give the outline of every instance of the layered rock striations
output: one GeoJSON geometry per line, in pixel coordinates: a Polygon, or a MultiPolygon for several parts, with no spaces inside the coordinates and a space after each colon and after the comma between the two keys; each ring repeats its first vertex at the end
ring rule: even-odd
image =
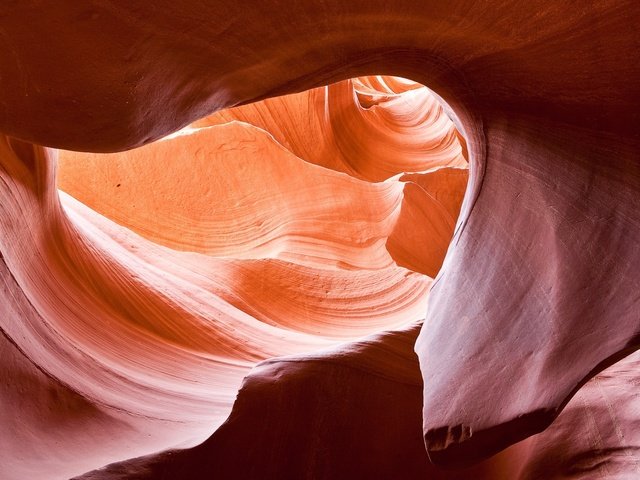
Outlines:
{"type": "MultiPolygon", "coordinates": [[[[376,332],[415,324],[423,317],[432,280],[423,270],[434,275],[446,251],[464,190],[464,181],[419,184],[432,175],[467,174],[453,125],[427,89],[418,85],[407,92],[431,99],[428,113],[422,103],[398,102],[405,93],[382,92],[389,98],[368,109],[389,109],[401,119],[412,116],[417,134],[438,124],[431,162],[413,166],[410,178],[402,175],[414,154],[409,146],[406,163],[387,170],[385,181],[366,180],[301,159],[270,134],[280,123],[256,125],[234,119],[209,126],[194,126],[148,146],[117,154],[93,154],[47,149],[5,137],[3,148],[3,259],[6,264],[6,337],[59,392],[53,399],[39,394],[31,414],[22,420],[25,429],[13,428],[4,452],[11,478],[46,474],[59,479],[127,457],[198,443],[226,420],[243,377],[258,360],[320,350],[376,332]],[[51,422],[50,404],[63,409],[67,403],[78,404],[69,420],[88,430],[81,442],[88,454],[73,462],[68,458],[78,447],[78,439],[62,437],[52,448],[50,434],[37,438],[43,423],[51,422]],[[427,248],[408,257],[413,239],[400,234],[403,228],[421,236],[427,248]],[[13,213],[20,210],[25,220],[17,223],[13,213]]],[[[343,82],[355,95],[334,97],[331,106],[367,111],[359,104],[354,82],[343,82]]],[[[10,362],[4,370],[19,391],[29,391],[10,362]]],[[[401,152],[403,140],[387,137],[388,148],[401,152]]],[[[278,110],[266,103],[254,105],[277,118],[278,110]]],[[[352,129],[369,129],[369,121],[352,120],[352,129]]],[[[279,100],[295,106],[296,96],[279,100]]],[[[219,115],[241,116],[233,110],[219,115]]]]}
{"type": "Polygon", "coordinates": [[[640,94],[638,7],[633,1],[573,2],[398,2],[391,5],[363,1],[251,5],[218,1],[154,4],[60,2],[55,8],[28,1],[0,6],[0,244],[2,279],[3,422],[10,427],[1,437],[6,476],[64,478],[121,459],[153,454],[91,473],[87,478],[183,478],[243,470],[250,479],[260,467],[274,478],[333,478],[353,476],[457,478],[426,463],[422,443],[433,463],[451,468],[474,464],[477,478],[634,478],[638,475],[636,374],[638,338],[640,146],[636,123],[640,94]],[[194,446],[225,420],[241,381],[256,363],[272,357],[247,376],[228,422],[199,447],[154,454],[168,448],[194,446]],[[471,164],[469,186],[461,206],[465,159],[471,164]],[[367,76],[379,72],[410,78],[433,90],[399,78],[367,76]],[[361,440],[350,457],[341,442],[361,440]],[[302,441],[309,411],[314,434],[302,441]],[[56,157],[60,158],[59,184],[67,193],[56,191],[56,157]],[[284,461],[286,451],[297,451],[298,464],[284,461]],[[269,398],[269,415],[261,413],[260,398],[269,398]],[[419,336],[414,322],[427,313],[419,336]],[[231,454],[247,450],[246,462],[231,454]]]}

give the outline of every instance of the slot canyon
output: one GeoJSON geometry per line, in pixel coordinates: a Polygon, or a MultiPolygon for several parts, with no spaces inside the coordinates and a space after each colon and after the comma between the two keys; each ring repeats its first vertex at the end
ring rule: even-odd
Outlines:
{"type": "Polygon", "coordinates": [[[0,10],[0,480],[185,480],[216,479],[640,480],[640,166],[640,4],[632,0],[449,0],[196,1],[168,2],[2,0],[0,10]]]}

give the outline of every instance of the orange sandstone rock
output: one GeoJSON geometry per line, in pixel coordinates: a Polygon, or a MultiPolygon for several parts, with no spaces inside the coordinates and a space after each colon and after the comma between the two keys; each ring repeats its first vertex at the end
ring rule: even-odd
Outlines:
{"type": "MultiPolygon", "coordinates": [[[[438,165],[458,166],[468,157],[472,175],[454,235],[431,291],[424,327],[415,345],[423,381],[423,434],[430,460],[452,467],[476,462],[550,426],[549,445],[540,446],[543,457],[561,460],[522,470],[528,479],[564,475],[587,478],[595,471],[623,478],[634,475],[634,396],[617,395],[596,412],[613,412],[618,401],[626,427],[614,428],[585,448],[565,430],[584,414],[571,415],[571,402],[592,396],[589,380],[639,347],[638,311],[640,144],[637,130],[640,90],[637,29],[640,7],[631,0],[576,3],[567,1],[423,2],[298,2],[280,6],[272,2],[156,2],[153,6],[120,1],[87,4],[62,0],[53,8],[34,1],[6,2],[0,9],[0,250],[5,264],[2,331],[30,362],[45,370],[53,389],[70,402],[72,389],[91,404],[113,407],[150,421],[216,425],[249,367],[262,358],[333,347],[335,339],[292,330],[258,320],[205,287],[215,280],[201,273],[212,257],[205,253],[171,253],[102,218],[63,195],[64,210],[56,194],[54,151],[36,145],[95,152],[120,151],[150,143],[221,109],[291,93],[300,95],[296,101],[247,111],[246,115],[298,113],[296,125],[311,111],[305,132],[323,132],[315,142],[274,128],[273,138],[293,155],[363,180],[382,182],[395,193],[394,202],[411,201],[381,240],[399,263],[421,271],[437,270],[436,249],[409,248],[404,239],[427,238],[404,225],[427,209],[418,183],[394,184],[403,172],[422,173],[429,160],[413,171],[387,140],[400,137],[420,157],[419,137],[438,165]],[[429,110],[430,94],[403,81],[373,78],[342,84],[334,82],[381,72],[410,78],[426,85],[449,105],[429,110]],[[415,96],[433,115],[424,117],[398,99],[398,94],[415,96]],[[411,122],[437,125],[434,135],[416,136],[411,122]],[[367,136],[360,127],[368,122],[395,132],[367,136]],[[578,469],[564,470],[570,451],[583,452],[578,469]],[[454,133],[442,113],[447,113],[465,139],[457,149],[454,133]],[[630,462],[607,470],[618,449],[630,462]],[[297,92],[331,84],[306,96],[297,92]]],[[[12,445],[30,451],[23,463],[10,451],[12,478],[33,474],[31,459],[51,446],[47,436],[37,433],[48,417],[44,400],[24,407],[39,413],[12,445]]],[[[84,461],[71,466],[62,453],[60,462],[43,463],[43,470],[62,477],[88,466],[84,461]]],[[[92,459],[140,454],[125,447],[117,453],[94,437],[92,459]]],[[[3,378],[20,378],[23,360],[3,362],[3,378]]],[[[105,417],[88,408],[86,418],[74,417],[80,424],[96,429],[105,417]]],[[[175,235],[172,242],[202,243],[206,234],[175,235]]],[[[59,452],[69,452],[76,444],[61,434],[59,452]]],[[[441,193],[441,216],[457,203],[441,193]]],[[[322,462],[306,464],[309,474],[318,476],[322,462]]],[[[357,250],[326,254],[333,259],[353,255],[357,250]]],[[[254,126],[270,132],[271,117],[254,126]]],[[[612,375],[626,379],[628,371],[614,369],[612,375]]],[[[177,439],[167,433],[166,447],[177,439]]]]}

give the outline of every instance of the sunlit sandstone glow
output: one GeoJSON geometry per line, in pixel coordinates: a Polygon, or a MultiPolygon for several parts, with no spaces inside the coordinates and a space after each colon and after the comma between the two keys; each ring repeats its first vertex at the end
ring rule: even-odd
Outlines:
{"type": "Polygon", "coordinates": [[[284,479],[395,478],[504,480],[630,478],[640,477],[638,372],[640,235],[640,141],[637,131],[640,91],[637,28],[640,10],[636,2],[466,2],[295,2],[285,5],[214,1],[131,5],[127,2],[59,2],[54,6],[12,1],[0,7],[0,396],[2,479],[138,479],[263,478],[284,479]]]}
{"type": "MultiPolygon", "coordinates": [[[[31,340],[18,348],[32,359],[45,353],[47,373],[82,397],[102,415],[128,416],[110,424],[109,441],[98,436],[93,444],[83,438],[90,455],[71,466],[53,465],[49,469],[88,469],[112,461],[203,440],[227,418],[242,379],[257,362],[271,357],[322,350],[380,331],[417,325],[426,311],[428,291],[451,238],[466,184],[467,164],[455,128],[428,88],[393,77],[367,77],[221,112],[171,136],[144,147],[117,154],[95,154],[35,149],[33,156],[36,190],[28,218],[38,219],[43,201],[52,220],[46,225],[16,226],[13,238],[32,245],[42,238],[39,254],[27,268],[22,287],[33,321],[13,323],[10,334],[31,340]],[[302,138],[309,143],[331,128],[340,132],[342,122],[351,129],[351,142],[325,144],[322,157],[313,148],[312,162],[300,157],[302,138]],[[352,150],[375,126],[386,134],[376,136],[378,157],[371,156],[370,178],[346,168],[367,154],[352,150]],[[292,118],[316,119],[313,128],[291,122],[292,118]],[[331,169],[323,159],[345,159],[331,169]],[[326,111],[339,111],[341,116],[333,119],[326,111]],[[68,366],[74,355],[83,359],[68,366]],[[153,433],[145,442],[138,436],[153,433]]],[[[8,141],[4,151],[15,160],[9,167],[20,168],[22,148],[8,141]]],[[[42,465],[13,460],[16,470],[36,475],[42,465]]],[[[17,204],[23,184],[7,191],[7,199],[17,204]]],[[[59,451],[77,449],[76,441],[57,442],[59,451]]]]}

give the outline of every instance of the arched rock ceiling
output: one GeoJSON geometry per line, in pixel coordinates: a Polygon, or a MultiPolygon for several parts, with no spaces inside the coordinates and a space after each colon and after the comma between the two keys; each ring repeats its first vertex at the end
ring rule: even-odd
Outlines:
{"type": "MultiPolygon", "coordinates": [[[[638,347],[640,139],[637,132],[640,91],[639,7],[631,0],[583,3],[534,1],[368,2],[294,2],[296,3],[185,2],[132,5],[128,2],[10,2],[0,7],[0,177],[3,349],[8,381],[3,387],[12,410],[29,421],[21,428],[7,413],[13,434],[2,437],[4,451],[19,451],[20,438],[38,439],[33,448],[8,457],[9,470],[23,477],[32,469],[73,473],[61,467],[89,437],[64,435],[65,431],[95,432],[92,449],[73,465],[80,472],[126,456],[140,455],[193,440],[195,426],[223,417],[242,377],[256,361],[272,356],[335,348],[335,342],[384,328],[403,328],[390,307],[346,327],[342,318],[324,319],[318,308],[302,323],[273,308],[275,293],[254,301],[245,297],[257,277],[273,279],[265,291],[282,292],[289,282],[309,286],[305,294],[318,300],[322,282],[340,282],[340,277],[321,274],[355,267],[362,298],[371,284],[379,288],[369,299],[385,301],[384,285],[402,270],[429,273],[438,271],[444,247],[412,248],[424,239],[410,225],[429,225],[441,246],[455,201],[439,181],[460,185],[453,171],[467,150],[472,175],[453,240],[431,292],[425,324],[415,344],[423,386],[421,399],[390,384],[370,391],[363,376],[344,397],[372,399],[386,388],[402,398],[407,412],[422,403],[423,434],[431,461],[454,467],[483,459],[553,424],[542,434],[500,454],[506,463],[524,459],[509,478],[588,478],[594,471],[627,479],[637,468],[637,396],[626,395],[638,366],[631,359],[612,365],[638,347]],[[199,120],[192,131],[142,148],[173,161],[172,146],[236,130],[263,149],[282,152],[281,167],[253,164],[249,154],[224,162],[225,152],[200,151],[219,158],[223,174],[238,173],[232,162],[264,171],[273,185],[285,185],[283,167],[290,164],[300,188],[341,199],[364,226],[351,234],[334,210],[292,199],[289,190],[253,189],[245,195],[264,193],[345,231],[342,241],[326,237],[283,207],[253,225],[240,224],[241,245],[221,246],[208,233],[207,211],[200,211],[193,231],[180,224],[191,199],[176,192],[152,201],[152,191],[127,192],[131,185],[103,182],[84,198],[130,231],[55,190],[55,151],[37,145],[91,152],[122,151],[151,142],[199,120]],[[426,116],[411,119],[432,124],[434,134],[415,135],[412,126],[373,107],[418,94],[407,82],[367,78],[296,96],[271,132],[268,111],[284,108],[277,99],[239,109],[233,118],[215,110],[380,72],[411,78],[429,86],[448,102],[467,144],[456,151],[453,132],[427,113],[438,108],[431,98],[422,98],[426,116]],[[140,197],[149,224],[127,211],[127,194],[140,197]],[[394,122],[406,156],[384,142],[389,122],[394,122]],[[592,438],[586,447],[578,441],[576,424],[586,413],[594,421],[583,427],[592,438]],[[447,165],[429,177],[405,167],[417,157],[425,162],[415,170],[447,165]],[[349,141],[355,124],[372,123],[362,143],[349,141]],[[291,123],[319,134],[317,143],[291,132],[291,123]],[[116,447],[99,439],[127,431],[129,440],[116,447]],[[373,203],[388,205],[388,214],[376,219],[368,209],[373,203]],[[244,248],[262,247],[257,259],[237,253],[244,248]],[[308,181],[309,171],[322,172],[326,181],[308,181]],[[449,152],[439,159],[418,152],[449,152]],[[375,269],[362,268],[367,258],[375,259],[375,269]],[[230,289],[229,276],[245,279],[230,289]],[[269,229],[270,221],[281,222],[277,233],[269,229]],[[254,125],[239,128],[231,119],[254,125]]],[[[293,369],[289,378],[277,362],[261,366],[245,381],[249,399],[274,377],[288,396],[309,383],[293,369]]],[[[128,167],[145,176],[145,155],[125,151],[101,175],[112,181],[128,167]]],[[[82,196],[81,168],[100,163],[94,155],[85,162],[63,152],[62,161],[74,164],[66,178],[82,196]]],[[[416,421],[390,414],[385,419],[402,439],[416,421]]],[[[247,434],[247,424],[233,418],[218,436],[247,434]]],[[[219,226],[227,231],[248,218],[240,207],[219,226]]],[[[132,464],[142,479],[159,457],[132,464]]],[[[195,154],[193,176],[210,174],[195,154]]],[[[363,428],[373,452],[386,450],[363,428]]],[[[220,180],[224,200],[239,202],[220,180]]],[[[380,406],[360,412],[365,426],[367,413],[390,411],[380,406]]],[[[416,290],[430,283],[414,272],[416,290]]],[[[161,193],[167,182],[149,173],[161,193]]],[[[255,399],[235,406],[250,412],[255,399]]],[[[167,160],[166,169],[175,173],[179,167],[167,160]]],[[[188,189],[192,176],[178,176],[188,189]]],[[[326,299],[338,309],[341,298],[326,299]]],[[[392,462],[377,471],[393,471],[392,462]]]]}

